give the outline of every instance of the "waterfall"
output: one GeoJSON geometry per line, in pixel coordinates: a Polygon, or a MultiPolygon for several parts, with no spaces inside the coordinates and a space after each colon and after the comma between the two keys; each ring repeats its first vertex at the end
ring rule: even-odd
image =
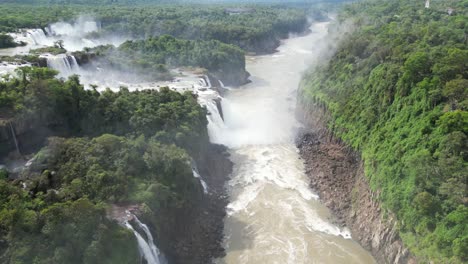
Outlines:
{"type": "Polygon", "coordinates": [[[131,214],[132,217],[135,221],[140,229],[144,231],[146,239],[136,230],[133,227],[128,221],[124,223],[126,227],[132,231],[137,239],[139,249],[140,253],[146,260],[150,264],[161,264],[166,263],[165,259],[159,250],[155,245],[154,240],[148,227],[138,219],[135,215],[131,214]]]}
{"type": "Polygon", "coordinates": [[[54,36],[66,36],[85,37],[87,33],[95,32],[99,30],[99,26],[97,22],[89,20],[84,17],[79,17],[74,23],[60,22],[55,23],[48,26],[47,31],[49,35],[54,36]]]}
{"type": "Polygon", "coordinates": [[[35,45],[52,45],[53,43],[54,42],[47,38],[47,37],[42,29],[34,29],[29,31],[28,32],[28,33],[30,36],[35,45]]]}
{"type": "Polygon", "coordinates": [[[30,37],[35,45],[46,46],[53,46],[55,40],[50,38],[47,34],[43,29],[34,29],[30,31],[29,30],[30,37]]]}
{"type": "Polygon", "coordinates": [[[192,158],[191,164],[193,175],[195,178],[199,179],[200,182],[203,188],[204,193],[207,194],[208,192],[208,186],[204,180],[202,178],[199,172],[196,164],[194,160],[192,158]]]}
{"type": "Polygon", "coordinates": [[[50,28],[50,26],[49,26],[45,28],[45,30],[47,34],[47,35],[51,36],[53,34],[50,28]]]}
{"type": "Polygon", "coordinates": [[[211,80],[210,80],[209,76],[205,75],[204,78],[206,79],[207,87],[208,88],[212,88],[211,80]]]}
{"type": "Polygon", "coordinates": [[[48,67],[58,71],[59,73],[59,77],[67,77],[78,72],[79,68],[79,66],[74,56],[65,54],[60,54],[58,55],[47,55],[46,57],[47,61],[47,65],[48,67]]]}
{"type": "Polygon", "coordinates": [[[224,83],[220,80],[218,80],[219,84],[220,84],[221,88],[225,88],[225,87],[224,83]]]}
{"type": "Polygon", "coordinates": [[[199,82],[202,87],[207,87],[208,86],[204,78],[200,78],[199,82]]]}
{"type": "Polygon", "coordinates": [[[204,104],[209,112],[207,117],[208,119],[208,130],[211,142],[216,143],[221,142],[220,140],[222,139],[223,135],[223,131],[224,131],[226,127],[223,119],[219,111],[216,101],[215,102],[212,98],[211,100],[207,100],[204,104]]]}
{"type": "Polygon", "coordinates": [[[9,122],[10,129],[12,134],[13,139],[17,152],[17,153],[21,155],[18,142],[16,136],[14,129],[14,128],[11,122],[9,122]]]}

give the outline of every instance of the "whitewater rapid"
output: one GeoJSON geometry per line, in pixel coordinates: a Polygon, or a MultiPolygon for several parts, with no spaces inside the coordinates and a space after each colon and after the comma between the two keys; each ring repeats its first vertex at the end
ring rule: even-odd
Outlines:
{"type": "Polygon", "coordinates": [[[317,195],[309,189],[309,180],[305,174],[303,162],[294,143],[295,132],[300,125],[294,117],[294,111],[296,92],[302,72],[311,64],[316,63],[316,58],[327,49],[326,43],[328,23],[318,23],[311,27],[312,33],[305,36],[291,38],[284,41],[276,54],[248,58],[247,69],[252,75],[252,83],[241,88],[230,90],[222,101],[224,122],[215,116],[210,117],[209,131],[211,142],[228,145],[234,165],[231,179],[228,183],[230,198],[225,225],[225,240],[226,257],[216,261],[220,263],[236,264],[285,263],[297,264],[304,263],[375,263],[371,255],[352,239],[349,231],[333,224],[331,214],[320,202],[317,195]]]}

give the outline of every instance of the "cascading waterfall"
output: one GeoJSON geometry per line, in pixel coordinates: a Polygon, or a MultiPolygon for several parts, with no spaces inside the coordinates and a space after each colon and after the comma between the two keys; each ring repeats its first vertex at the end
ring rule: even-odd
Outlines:
{"type": "Polygon", "coordinates": [[[207,117],[208,117],[208,131],[211,142],[216,143],[222,142],[222,137],[224,136],[223,131],[225,131],[226,127],[223,118],[222,118],[217,105],[215,101],[213,99],[205,101],[204,104],[206,107],[209,113],[207,117]]]}
{"type": "Polygon", "coordinates": [[[79,69],[79,66],[74,56],[65,54],[60,54],[58,55],[49,55],[45,56],[47,60],[47,65],[48,67],[58,71],[59,73],[59,77],[65,77],[65,78],[73,74],[77,74],[79,69]]]}
{"type": "Polygon", "coordinates": [[[21,152],[20,151],[18,142],[16,136],[14,129],[14,128],[11,122],[9,122],[9,124],[11,132],[13,139],[17,152],[17,153],[21,155],[21,152]]]}
{"type": "Polygon", "coordinates": [[[201,105],[206,107],[208,111],[207,120],[208,118],[208,131],[211,142],[216,143],[221,142],[222,131],[226,129],[221,111],[222,103],[225,99],[219,96],[218,92],[212,89],[211,82],[208,76],[205,76],[205,78],[200,78],[199,82],[202,88],[207,88],[210,90],[204,91],[198,91],[198,100],[201,105]]]}
{"type": "Polygon", "coordinates": [[[128,38],[113,36],[106,36],[94,37],[89,34],[100,30],[100,23],[88,17],[80,17],[71,23],[61,22],[54,23],[48,26],[44,29],[34,29],[28,30],[28,41],[25,41],[35,46],[54,46],[57,41],[62,41],[62,47],[69,51],[80,51],[87,47],[91,48],[100,45],[112,44],[112,45],[117,46],[124,42],[128,38]]]}
{"type": "Polygon", "coordinates": [[[167,262],[157,247],[154,242],[154,240],[148,227],[138,219],[135,215],[131,214],[131,216],[137,224],[140,229],[144,231],[146,239],[136,230],[133,227],[128,221],[124,223],[126,227],[132,231],[137,239],[138,244],[140,253],[146,260],[150,264],[163,264],[167,262]]]}
{"type": "Polygon", "coordinates": [[[32,40],[35,45],[53,45],[53,41],[48,38],[42,29],[35,29],[28,31],[28,33],[32,40]]]}
{"type": "Polygon", "coordinates": [[[196,164],[194,160],[193,161],[192,159],[191,164],[193,175],[195,178],[199,179],[201,185],[202,185],[204,193],[207,194],[208,192],[208,186],[206,182],[204,181],[199,172],[196,164]]]}

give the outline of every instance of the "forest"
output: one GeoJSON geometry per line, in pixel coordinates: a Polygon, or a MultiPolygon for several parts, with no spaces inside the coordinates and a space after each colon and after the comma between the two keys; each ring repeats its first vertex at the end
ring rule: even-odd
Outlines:
{"type": "Polygon", "coordinates": [[[93,60],[99,60],[101,63],[120,70],[127,73],[134,73],[158,79],[170,79],[171,76],[167,69],[178,67],[200,67],[209,71],[228,85],[235,85],[242,84],[247,78],[248,74],[245,70],[245,54],[243,50],[233,45],[225,44],[215,40],[207,41],[178,39],[169,35],[164,35],[159,37],[153,37],[143,40],[128,41],[124,43],[117,48],[113,46],[100,46],[92,49],[88,49],[86,53],[77,53],[78,57],[95,55],[93,60]]]}
{"type": "MultiPolygon", "coordinates": [[[[0,165],[0,263],[42,263],[104,263],[121,264],[140,263],[141,259],[135,234],[108,217],[112,206],[138,206],[138,218],[143,219],[156,237],[168,228],[203,204],[203,188],[192,172],[192,161],[203,154],[204,148],[210,146],[207,129],[207,110],[198,104],[196,95],[189,92],[179,93],[163,87],[158,90],[130,91],[124,87],[117,91],[92,88],[86,90],[76,74],[67,79],[57,78],[58,72],[47,67],[46,59],[38,57],[43,53],[58,54],[67,52],[59,45],[31,50],[29,54],[0,58],[5,62],[29,62],[35,66],[17,68],[16,73],[0,78],[0,127],[14,130],[16,126],[28,127],[28,138],[38,140],[18,153],[12,141],[0,146],[0,160],[30,160],[23,170],[12,170],[0,165]]],[[[63,21],[72,23],[84,13],[99,23],[100,30],[85,36],[90,39],[109,36],[121,36],[129,40],[118,46],[100,46],[73,53],[78,60],[87,57],[126,72],[140,73],[160,79],[171,79],[169,69],[176,67],[202,67],[228,84],[245,83],[248,74],[245,70],[245,53],[272,53],[283,39],[291,33],[305,32],[309,24],[305,9],[276,5],[245,5],[232,11],[229,5],[165,5],[145,4],[141,1],[8,1],[0,6],[0,49],[17,45],[7,33],[18,32],[22,29],[40,28],[44,30],[52,23],[63,21]]]]}
{"type": "Polygon", "coordinates": [[[301,85],[302,103],[319,105],[332,114],[327,126],[337,137],[362,154],[366,175],[373,190],[378,193],[386,211],[397,216],[400,236],[413,254],[424,263],[466,263],[468,259],[468,209],[467,184],[468,146],[467,142],[468,124],[468,72],[467,13],[468,1],[433,1],[428,9],[420,2],[406,0],[402,1],[372,1],[355,3],[346,7],[330,31],[339,33],[341,24],[351,22],[353,30],[343,37],[330,61],[308,71],[301,85]]]}
{"type": "Polygon", "coordinates": [[[106,218],[106,210],[112,204],[143,204],[142,213],[156,229],[160,225],[164,210],[174,210],[178,208],[192,208],[201,198],[203,191],[197,179],[193,177],[190,156],[197,152],[207,141],[206,112],[191,93],[182,94],[163,88],[159,91],[130,92],[123,87],[120,92],[85,90],[75,75],[65,81],[54,78],[57,72],[46,68],[20,68],[20,77],[0,83],[0,102],[2,113],[8,113],[17,122],[24,122],[47,127],[55,137],[49,137],[45,146],[34,155],[31,165],[17,175],[10,175],[2,169],[0,175],[0,263],[137,263],[140,258],[133,233],[106,218]]]}
{"type": "Polygon", "coordinates": [[[137,39],[155,37],[166,34],[179,38],[194,40],[217,40],[229,44],[235,45],[249,52],[262,53],[272,52],[279,44],[280,39],[288,36],[289,32],[302,32],[307,29],[308,23],[307,16],[313,16],[317,19],[324,18],[320,12],[280,5],[245,5],[242,12],[233,14],[229,10],[230,5],[117,5],[31,5],[5,4],[0,7],[0,32],[13,32],[22,28],[45,28],[50,24],[61,20],[68,21],[82,14],[86,14],[101,22],[101,35],[119,35],[137,39]]]}

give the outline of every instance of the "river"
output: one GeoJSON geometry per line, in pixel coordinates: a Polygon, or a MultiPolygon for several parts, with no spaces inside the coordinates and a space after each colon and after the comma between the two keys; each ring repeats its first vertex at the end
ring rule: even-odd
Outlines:
{"type": "Polygon", "coordinates": [[[309,180],[305,174],[303,162],[294,143],[295,134],[299,125],[294,117],[296,91],[303,71],[325,50],[328,23],[315,23],[311,28],[312,33],[298,37],[292,37],[284,41],[275,54],[262,56],[248,57],[247,69],[251,74],[252,83],[237,89],[229,91],[222,102],[225,125],[210,129],[211,141],[229,146],[234,168],[228,187],[230,198],[225,225],[225,246],[227,254],[225,258],[216,262],[229,264],[292,263],[376,263],[371,255],[352,239],[349,231],[338,227],[332,223],[332,216],[327,208],[321,204],[317,196],[309,187],[309,180]]]}

